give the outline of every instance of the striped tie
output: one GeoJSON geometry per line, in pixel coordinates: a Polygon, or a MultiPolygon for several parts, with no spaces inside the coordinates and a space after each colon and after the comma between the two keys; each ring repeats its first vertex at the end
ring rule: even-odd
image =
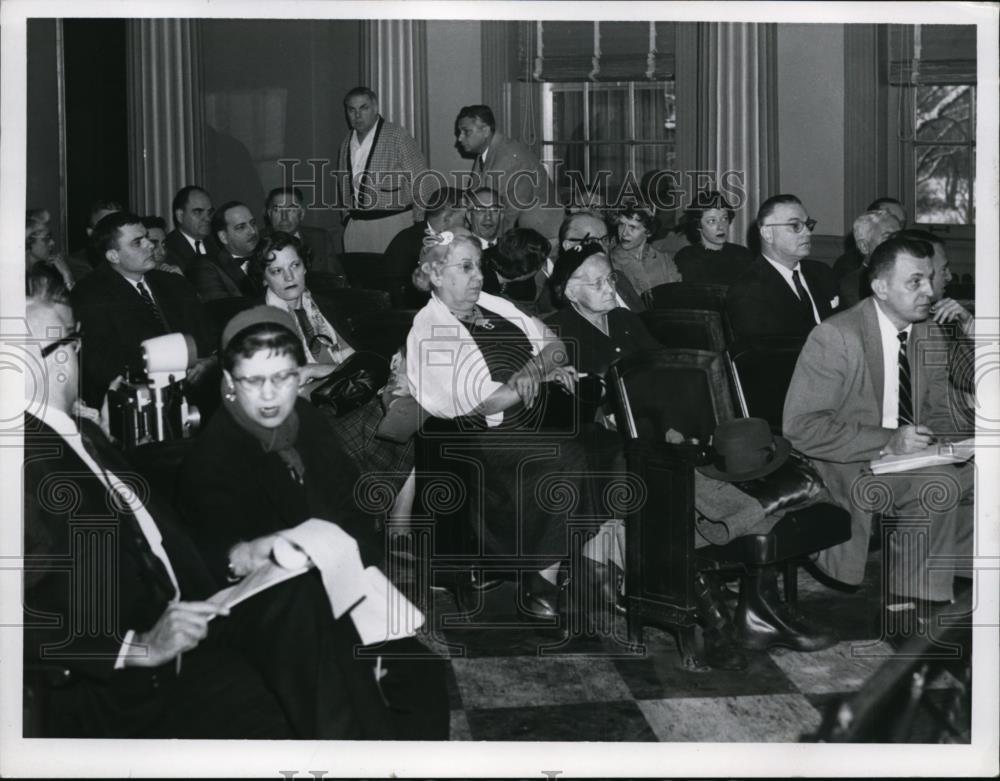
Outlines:
{"type": "Polygon", "coordinates": [[[161,311],[152,298],[150,293],[141,280],[137,284],[137,289],[144,302],[150,309],[162,329],[164,333],[168,333],[169,329],[161,311]]]}
{"type": "Polygon", "coordinates": [[[898,356],[898,375],[899,379],[898,404],[898,426],[913,425],[914,421],[912,398],[912,387],[909,363],[907,354],[908,338],[907,332],[902,331],[897,334],[900,345],[898,356]]]}

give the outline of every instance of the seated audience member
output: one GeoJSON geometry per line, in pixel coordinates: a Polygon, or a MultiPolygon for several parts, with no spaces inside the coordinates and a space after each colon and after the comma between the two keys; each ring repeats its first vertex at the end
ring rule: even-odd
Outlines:
{"type": "Polygon", "coordinates": [[[76,286],[72,292],[73,305],[83,329],[82,386],[84,399],[88,405],[99,408],[111,382],[128,371],[134,381],[145,373],[140,342],[153,337],[177,332],[193,336],[200,361],[187,374],[189,385],[204,404],[214,389],[204,385],[214,364],[215,333],[194,288],[186,280],[155,268],[151,245],[140,217],[128,212],[116,212],[106,216],[95,227],[93,244],[106,261],[76,286]]]}
{"type": "Polygon", "coordinates": [[[625,207],[617,219],[618,232],[617,241],[612,248],[610,257],[616,271],[628,278],[636,292],[641,295],[657,285],[681,281],[681,275],[673,261],[669,256],[653,248],[649,242],[655,228],[653,213],[640,207],[625,207]]]}
{"type": "Polygon", "coordinates": [[[91,242],[94,227],[106,215],[115,212],[124,210],[122,203],[114,200],[100,199],[91,204],[88,215],[88,221],[85,229],[86,239],[83,247],[76,251],[69,254],[67,260],[71,268],[78,270],[77,275],[81,277],[97,266],[101,259],[94,251],[91,242]]]}
{"type": "Polygon", "coordinates": [[[466,193],[464,201],[466,209],[466,226],[480,241],[481,249],[485,250],[496,244],[504,221],[504,208],[496,191],[485,187],[481,187],[466,193]]]}
{"type": "Polygon", "coordinates": [[[156,269],[184,276],[183,272],[179,267],[167,262],[167,253],[165,244],[166,232],[166,224],[162,217],[155,216],[144,216],[141,221],[147,232],[147,237],[153,247],[153,259],[156,269]]]}
{"type": "Polygon", "coordinates": [[[465,226],[467,208],[465,204],[463,191],[452,187],[438,189],[431,197],[425,211],[425,219],[401,230],[391,241],[385,252],[384,261],[388,268],[396,270],[413,270],[417,265],[425,236],[438,234],[443,231],[465,226]]]}
{"type": "MultiPolygon", "coordinates": [[[[210,570],[223,582],[228,572],[239,575],[267,560],[275,534],[313,518],[333,522],[357,541],[363,566],[382,566],[383,544],[372,516],[358,508],[353,494],[360,473],[341,448],[329,420],[297,393],[299,374],[307,359],[291,314],[282,309],[261,306],[240,313],[225,327],[222,338],[223,404],[195,444],[182,469],[180,502],[185,516],[193,520],[191,534],[202,546],[210,570]]],[[[387,657],[409,654],[412,660],[388,659],[377,685],[387,701],[385,707],[372,709],[391,719],[398,739],[443,739],[448,737],[448,712],[442,661],[410,637],[387,642],[380,650],[387,657]]],[[[364,690],[374,673],[375,659],[352,658],[351,644],[341,646],[348,655],[336,661],[345,675],[357,676],[364,690]]]]}
{"type": "MultiPolygon", "coordinates": [[[[319,380],[327,378],[354,353],[355,349],[345,336],[350,332],[349,326],[337,313],[331,301],[319,295],[314,296],[306,287],[305,264],[301,256],[301,242],[289,234],[277,231],[264,238],[257,249],[250,273],[257,290],[263,289],[263,303],[290,313],[293,323],[293,328],[304,348],[305,364],[299,371],[300,391],[307,399],[319,380]]],[[[398,489],[404,484],[413,466],[413,442],[399,443],[376,437],[377,428],[386,414],[377,395],[358,409],[333,419],[332,428],[344,451],[355,461],[361,473],[380,472],[398,489]]]]}
{"type": "Polygon", "coordinates": [[[279,231],[291,234],[301,241],[303,248],[303,259],[310,270],[327,272],[344,278],[344,286],[346,286],[346,277],[340,263],[337,259],[333,244],[327,231],[321,228],[304,225],[302,222],[306,213],[302,191],[296,187],[277,187],[270,191],[266,199],[262,234],[279,231]]]}
{"type": "Polygon", "coordinates": [[[752,259],[750,251],[746,247],[728,242],[728,235],[735,212],[729,202],[718,191],[700,192],[685,211],[683,222],[683,229],[690,244],[677,252],[674,259],[683,281],[699,283],[730,285],[747,269],[752,259]]]}
{"type": "Polygon", "coordinates": [[[807,259],[811,248],[811,235],[816,222],[809,217],[801,201],[793,195],[777,195],[766,200],[759,209],[756,221],[760,236],[761,253],[731,285],[727,294],[726,307],[737,341],[748,346],[770,338],[805,338],[814,326],[829,316],[840,305],[831,269],[824,263],[807,259]]]}
{"type": "Polygon", "coordinates": [[[889,588],[888,609],[893,612],[950,601],[955,593],[955,575],[969,575],[961,557],[972,556],[972,465],[947,466],[941,470],[917,470],[873,477],[865,475],[869,462],[886,455],[903,455],[921,451],[939,440],[960,434],[949,388],[949,366],[933,355],[945,337],[930,316],[933,296],[933,247],[925,242],[896,236],[882,243],[873,253],[870,264],[872,295],[850,310],[831,317],[810,333],[796,366],[784,407],[783,430],[794,447],[812,459],[836,502],[851,512],[853,534],[849,541],[820,553],[816,564],[825,575],[854,586],[862,582],[867,558],[872,514],[877,508],[885,518],[898,518],[904,526],[890,529],[886,554],[889,588]],[[875,480],[892,506],[875,508],[864,506],[865,483],[875,480]],[[905,527],[916,518],[921,531],[905,527]]]}
{"type": "Polygon", "coordinates": [[[901,225],[895,216],[886,211],[867,211],[854,221],[852,231],[856,248],[862,260],[861,265],[840,276],[839,288],[840,306],[846,310],[871,293],[868,270],[869,260],[876,247],[894,233],[901,229],[901,225]]]}
{"type": "MultiPolygon", "coordinates": [[[[470,455],[483,464],[487,491],[505,503],[501,508],[491,504],[489,522],[484,524],[482,544],[488,553],[503,555],[523,554],[539,562],[539,571],[528,576],[524,604],[532,615],[551,617],[557,615],[559,560],[567,556],[566,512],[552,513],[535,502],[519,502],[519,497],[535,495],[536,485],[554,469],[552,462],[536,459],[525,465],[523,451],[498,448],[484,429],[499,426],[515,431],[526,423],[525,408],[531,409],[538,400],[542,382],[554,381],[573,388],[576,372],[565,364],[565,347],[546,326],[505,299],[482,292],[481,250],[478,239],[467,232],[445,232],[429,240],[413,279],[417,288],[431,291],[431,301],[417,314],[407,340],[407,374],[412,395],[428,415],[449,419],[471,417],[479,420],[484,432],[468,431],[470,455]],[[440,361],[443,353],[456,356],[453,361],[440,361]]],[[[584,506],[592,501],[583,476],[587,465],[586,451],[576,439],[560,439],[558,468],[577,484],[576,494],[584,506]]],[[[583,515],[590,509],[586,506],[575,511],[583,515]]]]}
{"type": "MultiPolygon", "coordinates": [[[[610,251],[611,243],[607,224],[599,215],[589,212],[577,212],[566,217],[559,229],[559,245],[561,251],[592,242],[597,242],[604,247],[606,252],[610,251]]],[[[634,312],[642,312],[646,308],[639,293],[635,290],[628,278],[619,276],[616,285],[616,298],[618,304],[634,312]]]]}
{"type": "MultiPolygon", "coordinates": [[[[838,280],[844,277],[848,273],[860,267],[864,260],[864,256],[858,249],[853,231],[845,239],[845,252],[835,260],[833,267],[834,274],[838,280]]],[[[870,203],[864,212],[879,211],[894,217],[899,224],[901,229],[905,228],[907,223],[907,217],[904,206],[899,200],[889,197],[881,197],[870,203]]]]}
{"type": "Polygon", "coordinates": [[[572,363],[580,373],[603,376],[612,362],[639,350],[656,348],[661,346],[649,333],[642,321],[636,314],[618,305],[614,294],[618,272],[613,272],[603,245],[593,242],[562,251],[548,280],[558,311],[546,321],[566,344],[572,363]]]}
{"type": "Polygon", "coordinates": [[[954,280],[944,241],[940,235],[917,229],[905,229],[896,236],[903,238],[927,242],[933,247],[932,265],[933,269],[931,319],[938,324],[957,323],[965,337],[974,333],[974,317],[963,305],[946,295],[946,287],[954,280]]]}
{"type": "Polygon", "coordinates": [[[206,255],[193,259],[184,273],[194,286],[203,301],[240,297],[253,297],[256,292],[247,275],[247,268],[259,241],[259,235],[252,212],[247,205],[231,200],[215,211],[211,219],[211,231],[221,247],[214,256],[206,255]]]}
{"type": "Polygon", "coordinates": [[[187,272],[187,268],[194,259],[213,255],[220,249],[211,236],[211,220],[214,210],[211,197],[204,189],[196,185],[187,185],[177,192],[172,203],[172,212],[175,228],[167,235],[165,244],[169,262],[187,272]]]}
{"type": "Polygon", "coordinates": [[[553,311],[547,283],[546,264],[551,247],[549,241],[536,231],[528,228],[514,228],[503,234],[496,245],[484,253],[483,291],[507,299],[531,316],[542,316],[553,311]]]}
{"type": "MultiPolygon", "coordinates": [[[[80,738],[339,739],[408,737],[382,700],[392,690],[376,683],[371,664],[352,658],[357,635],[348,617],[335,622],[321,580],[314,572],[293,578],[228,609],[206,600],[219,588],[190,539],[182,532],[164,499],[128,485],[135,472],[92,421],[77,413],[79,335],[73,312],[58,290],[45,284],[29,290],[26,316],[41,374],[24,420],[24,533],[26,561],[66,561],[71,571],[28,566],[24,577],[25,628],[23,649],[25,669],[59,666],[70,672],[45,691],[42,732],[49,737],[80,738]],[[54,485],[73,483],[72,501],[52,502],[54,485]],[[82,533],[94,544],[76,544],[82,533]],[[38,615],[54,616],[55,621],[38,622],[38,615]]],[[[441,723],[428,700],[429,731],[441,723]]],[[[245,480],[228,500],[234,500],[248,488],[245,480]]]]}
{"type": "MultiPolygon", "coordinates": [[[[61,255],[55,251],[55,242],[51,232],[50,224],[50,216],[47,210],[41,209],[27,210],[25,228],[25,245],[26,271],[30,270],[34,265],[40,263],[50,266],[59,272],[68,288],[72,288],[78,276],[61,255]]],[[[90,270],[88,265],[86,272],[79,273],[80,278],[90,270]]]]}

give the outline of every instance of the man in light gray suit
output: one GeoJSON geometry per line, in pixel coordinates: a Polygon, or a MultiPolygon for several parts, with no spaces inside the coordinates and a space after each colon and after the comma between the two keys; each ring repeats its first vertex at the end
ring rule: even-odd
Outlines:
{"type": "Polygon", "coordinates": [[[945,439],[959,439],[969,434],[961,431],[948,376],[953,345],[930,317],[933,297],[933,247],[922,241],[898,237],[887,240],[874,251],[869,265],[873,295],[849,310],[825,320],[810,333],[798,361],[785,402],[782,433],[816,465],[835,501],[852,512],[852,539],[820,553],[817,565],[821,572],[846,584],[860,585],[864,574],[873,511],[893,520],[887,540],[888,610],[926,609],[954,599],[956,571],[961,577],[964,557],[972,555],[972,512],[973,464],[927,467],[891,475],[873,476],[866,469],[871,461],[887,454],[913,454],[945,439]]]}

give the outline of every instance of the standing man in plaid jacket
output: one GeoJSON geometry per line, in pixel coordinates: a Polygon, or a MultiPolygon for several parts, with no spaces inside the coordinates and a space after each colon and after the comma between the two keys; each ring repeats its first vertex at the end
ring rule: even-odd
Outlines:
{"type": "Polygon", "coordinates": [[[414,138],[402,127],[386,120],[380,115],[376,93],[368,87],[356,87],[348,92],[344,100],[345,111],[352,130],[340,145],[337,170],[341,173],[341,201],[346,213],[343,239],[345,252],[364,252],[383,253],[394,236],[413,223],[423,219],[423,206],[436,186],[432,177],[425,175],[427,163],[414,138]]]}

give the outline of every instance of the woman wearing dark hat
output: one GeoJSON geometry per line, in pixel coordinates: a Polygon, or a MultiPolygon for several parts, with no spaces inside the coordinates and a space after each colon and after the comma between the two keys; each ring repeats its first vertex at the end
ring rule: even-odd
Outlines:
{"type": "Polygon", "coordinates": [[[547,322],[562,338],[578,371],[585,374],[603,376],[613,361],[639,350],[659,347],[658,342],[651,336],[640,318],[633,312],[617,305],[615,285],[618,272],[613,271],[604,247],[596,242],[565,249],[556,262],[549,280],[553,300],[559,309],[547,322]]]}
{"type": "MultiPolygon", "coordinates": [[[[220,585],[249,573],[268,559],[273,534],[314,518],[334,522],[357,541],[363,566],[381,566],[383,546],[370,515],[357,507],[353,494],[359,471],[342,450],[327,418],[297,394],[301,371],[306,362],[302,346],[289,313],[261,305],[236,315],[225,328],[222,336],[223,404],[200,435],[182,467],[178,502],[205,559],[220,585]]],[[[448,719],[440,660],[423,658],[407,664],[392,662],[398,669],[373,689],[373,659],[356,659],[351,649],[360,641],[346,615],[337,621],[344,643],[330,650],[331,675],[340,675],[355,718],[346,720],[343,737],[418,739],[447,738],[448,719]]],[[[396,651],[428,657],[426,651],[412,638],[390,641],[396,651]]]]}
{"type": "Polygon", "coordinates": [[[513,228],[502,235],[496,245],[483,252],[483,291],[507,299],[531,316],[542,316],[553,311],[546,282],[546,265],[552,244],[537,231],[529,228],[513,228]]]}
{"type": "Polygon", "coordinates": [[[691,282],[730,285],[745,270],[752,259],[750,251],[746,247],[728,242],[729,226],[736,213],[728,202],[718,191],[700,192],[685,211],[683,222],[685,233],[690,244],[677,252],[675,262],[685,282],[691,282]]]}

